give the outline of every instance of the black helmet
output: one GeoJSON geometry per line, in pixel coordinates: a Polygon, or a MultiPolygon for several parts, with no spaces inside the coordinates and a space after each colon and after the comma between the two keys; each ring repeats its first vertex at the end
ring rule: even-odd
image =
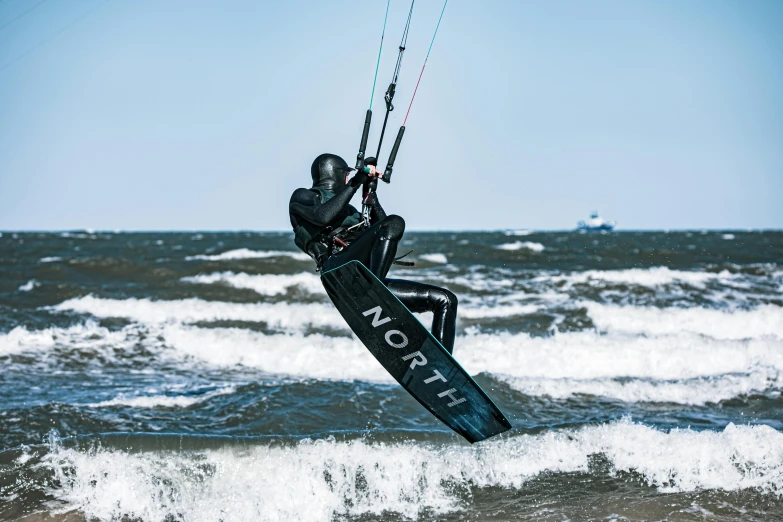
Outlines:
{"type": "Polygon", "coordinates": [[[336,155],[326,153],[318,156],[314,161],[311,167],[311,174],[313,181],[313,187],[323,188],[332,192],[336,192],[345,185],[346,175],[353,170],[344,159],[336,155]]]}

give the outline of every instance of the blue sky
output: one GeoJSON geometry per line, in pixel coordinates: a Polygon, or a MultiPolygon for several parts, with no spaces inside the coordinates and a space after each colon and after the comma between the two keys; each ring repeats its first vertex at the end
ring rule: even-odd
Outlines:
{"type": "MultiPolygon", "coordinates": [[[[547,2],[450,0],[411,113],[392,184],[380,186],[379,196],[388,212],[403,215],[410,229],[569,229],[595,208],[627,229],[725,228],[783,228],[783,2],[776,0],[731,1],[559,1],[547,2]]],[[[334,151],[353,164],[369,99],[386,0],[354,1],[0,0],[0,229],[287,230],[287,201],[294,188],[310,185],[309,167],[316,154],[334,151]]],[[[442,6],[441,0],[417,0],[382,164],[403,118],[442,6]]],[[[382,97],[391,77],[409,2],[392,0],[375,98],[371,150],[376,146],[383,115],[382,97]]]]}

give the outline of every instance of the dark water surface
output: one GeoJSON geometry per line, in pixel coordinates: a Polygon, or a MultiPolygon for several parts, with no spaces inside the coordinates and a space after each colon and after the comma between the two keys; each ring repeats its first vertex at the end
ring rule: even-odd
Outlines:
{"type": "Polygon", "coordinates": [[[401,252],[413,249],[414,269],[393,269],[393,275],[447,286],[461,298],[455,356],[507,414],[515,428],[508,434],[471,446],[445,428],[402,390],[352,335],[327,299],[309,258],[295,251],[290,233],[1,233],[0,238],[0,520],[276,521],[281,520],[783,520],[783,232],[702,232],[538,233],[529,231],[408,233],[401,252]]]}

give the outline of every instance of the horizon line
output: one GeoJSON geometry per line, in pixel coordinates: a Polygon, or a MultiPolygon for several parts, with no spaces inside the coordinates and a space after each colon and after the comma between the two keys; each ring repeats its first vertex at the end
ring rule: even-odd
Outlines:
{"type": "MultiPolygon", "coordinates": [[[[511,228],[485,229],[410,229],[405,232],[438,233],[484,233],[518,231],[525,231],[531,234],[540,233],[598,232],[605,233],[648,232],[737,232],[783,232],[783,228],[665,228],[655,229],[651,228],[625,229],[606,231],[598,231],[574,229],[530,229],[522,227],[513,227],[511,228]]],[[[119,234],[124,233],[270,233],[283,234],[288,233],[293,234],[293,230],[253,229],[103,229],[81,228],[70,228],[66,229],[20,229],[0,230],[0,234],[59,233],[77,232],[90,234],[101,233],[119,234]]]]}

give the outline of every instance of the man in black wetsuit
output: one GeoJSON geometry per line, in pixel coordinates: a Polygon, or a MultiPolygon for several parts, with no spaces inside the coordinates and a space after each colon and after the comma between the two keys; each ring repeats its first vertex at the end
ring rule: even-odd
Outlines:
{"type": "Polygon", "coordinates": [[[295,235],[295,244],[315,260],[320,271],[328,271],[353,260],[361,261],[379,280],[383,281],[392,293],[414,313],[432,311],[434,315],[431,331],[449,353],[453,352],[457,306],[457,297],[448,290],[435,286],[411,281],[385,278],[395,258],[398,244],[402,238],[405,226],[404,220],[396,215],[386,215],[373,191],[365,202],[370,210],[369,228],[363,222],[362,215],[349,203],[358,188],[368,181],[383,175],[376,169],[371,158],[366,161],[369,172],[359,171],[349,180],[352,169],[341,157],[331,154],[322,154],[315,159],[311,168],[313,185],[311,189],[299,188],[293,193],[289,205],[289,216],[295,235]]]}

